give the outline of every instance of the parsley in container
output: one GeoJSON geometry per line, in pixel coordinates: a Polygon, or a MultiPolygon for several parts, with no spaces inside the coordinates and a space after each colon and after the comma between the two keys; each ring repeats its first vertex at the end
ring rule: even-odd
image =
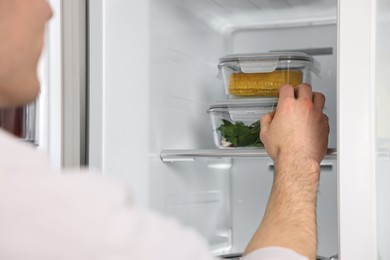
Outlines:
{"type": "Polygon", "coordinates": [[[250,148],[259,148],[264,147],[259,138],[260,128],[260,117],[274,110],[276,106],[277,100],[276,98],[263,98],[261,99],[247,99],[218,102],[210,106],[207,112],[210,116],[213,132],[215,144],[219,149],[250,148]]]}
{"type": "Polygon", "coordinates": [[[288,83],[294,86],[304,83],[311,84],[311,73],[319,74],[319,65],[311,56],[304,53],[296,52],[268,52],[266,53],[238,54],[227,55],[221,58],[218,67],[223,80],[226,95],[232,97],[276,97],[279,86],[288,83]]]}

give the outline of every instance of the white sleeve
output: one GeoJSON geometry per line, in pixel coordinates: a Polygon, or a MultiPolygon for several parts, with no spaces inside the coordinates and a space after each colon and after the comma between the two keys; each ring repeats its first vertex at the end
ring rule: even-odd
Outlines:
{"type": "Polygon", "coordinates": [[[133,208],[122,213],[120,218],[114,221],[112,227],[113,242],[122,244],[124,249],[128,249],[129,259],[156,260],[211,260],[215,259],[209,253],[208,247],[204,240],[193,230],[183,226],[176,221],[162,216],[159,216],[154,213],[133,208]],[[122,241],[121,234],[128,237],[122,241]]]}
{"type": "Polygon", "coordinates": [[[268,247],[260,249],[254,251],[242,258],[242,260],[308,260],[308,258],[301,255],[294,251],[290,249],[279,247],[268,247]]]}
{"type": "Polygon", "coordinates": [[[0,259],[79,260],[128,260],[132,259],[153,260],[212,260],[206,243],[194,230],[184,227],[175,220],[160,216],[152,212],[135,208],[131,204],[126,188],[117,183],[109,181],[103,177],[75,174],[66,175],[44,174],[0,174],[0,259]]]}

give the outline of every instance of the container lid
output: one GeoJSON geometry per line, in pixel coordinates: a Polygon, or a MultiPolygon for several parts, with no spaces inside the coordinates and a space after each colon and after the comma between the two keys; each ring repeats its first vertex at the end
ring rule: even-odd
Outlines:
{"type": "Polygon", "coordinates": [[[240,61],[247,60],[260,60],[258,61],[265,60],[302,60],[306,61],[313,62],[313,60],[312,56],[310,56],[304,53],[298,52],[266,52],[264,53],[257,53],[235,54],[231,54],[220,58],[220,62],[240,61]]]}
{"type": "Polygon", "coordinates": [[[242,108],[240,109],[251,107],[276,107],[277,101],[278,103],[278,98],[270,97],[268,98],[260,98],[246,99],[248,98],[242,99],[234,99],[230,100],[218,101],[210,105],[209,110],[223,108],[221,109],[230,108],[242,108]]]}
{"type": "Polygon", "coordinates": [[[267,52],[263,53],[258,53],[236,54],[231,54],[220,58],[220,63],[218,64],[218,68],[227,67],[234,70],[239,70],[245,73],[267,72],[271,72],[275,70],[282,61],[289,61],[298,63],[302,66],[306,66],[309,68],[318,76],[319,72],[319,65],[317,61],[311,56],[304,53],[298,52],[267,52]]]}
{"type": "Polygon", "coordinates": [[[277,104],[278,98],[262,98],[260,99],[255,99],[229,100],[225,101],[217,102],[211,105],[210,106],[207,112],[210,113],[229,113],[231,119],[237,121],[248,121],[248,120],[252,121],[259,120],[261,116],[274,110],[277,104]]]}

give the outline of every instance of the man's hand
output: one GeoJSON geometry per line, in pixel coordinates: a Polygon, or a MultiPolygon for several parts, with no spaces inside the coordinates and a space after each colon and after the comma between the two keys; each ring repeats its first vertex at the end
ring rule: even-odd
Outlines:
{"type": "Polygon", "coordinates": [[[283,157],[283,160],[294,159],[295,163],[303,163],[307,165],[310,163],[319,164],[325,156],[327,149],[329,129],[328,117],[323,112],[325,102],[325,98],[323,94],[312,91],[311,87],[306,84],[301,84],[294,89],[291,85],[286,84],[280,88],[278,105],[275,112],[267,114],[261,118],[261,130],[260,137],[265,146],[267,151],[270,156],[276,163],[283,157]]]}

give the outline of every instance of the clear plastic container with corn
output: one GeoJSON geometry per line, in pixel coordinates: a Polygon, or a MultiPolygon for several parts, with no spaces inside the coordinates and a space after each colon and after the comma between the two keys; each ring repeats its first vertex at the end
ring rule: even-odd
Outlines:
{"type": "Polygon", "coordinates": [[[302,83],[306,83],[311,84],[311,73],[318,74],[319,70],[318,66],[312,57],[304,53],[294,52],[269,52],[265,53],[248,54],[232,55],[228,55],[221,58],[218,67],[222,76],[226,95],[234,97],[276,97],[279,86],[287,83],[296,86],[302,83]]]}

